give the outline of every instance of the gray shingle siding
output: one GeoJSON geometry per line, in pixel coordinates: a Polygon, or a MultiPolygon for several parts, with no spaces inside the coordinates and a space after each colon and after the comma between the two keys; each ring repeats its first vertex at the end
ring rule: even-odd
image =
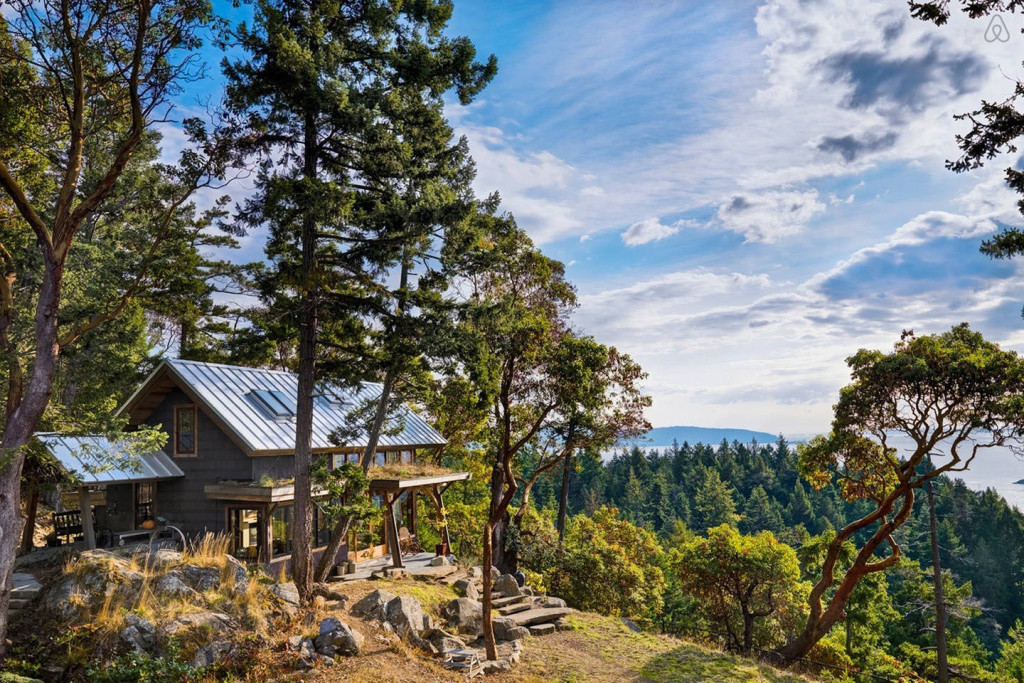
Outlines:
{"type": "MultiPolygon", "coordinates": [[[[193,457],[174,457],[174,461],[185,474],[184,478],[158,482],[157,487],[157,513],[190,536],[209,531],[223,533],[226,520],[225,505],[221,502],[208,499],[204,491],[205,486],[225,479],[246,480],[253,478],[253,462],[205,413],[202,406],[197,407],[197,455],[193,457]]],[[[164,449],[167,454],[173,456],[174,406],[194,403],[180,390],[175,387],[146,420],[146,424],[162,428],[168,435],[168,442],[164,449]]]]}

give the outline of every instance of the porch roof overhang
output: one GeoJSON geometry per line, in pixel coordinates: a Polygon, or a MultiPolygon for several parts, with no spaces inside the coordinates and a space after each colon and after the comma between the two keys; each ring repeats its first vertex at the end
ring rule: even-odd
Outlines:
{"type": "Polygon", "coordinates": [[[133,454],[131,445],[125,440],[118,441],[103,435],[87,435],[73,436],[52,432],[34,434],[36,438],[43,446],[75,480],[79,486],[111,485],[165,480],[184,477],[184,473],[172,459],[162,451],[158,450],[142,454],[133,454]]]}
{"type": "MultiPolygon", "coordinates": [[[[293,501],[295,496],[294,484],[262,485],[252,482],[226,481],[204,486],[204,493],[208,499],[231,501],[261,503],[277,503],[293,501]]],[[[317,487],[312,490],[312,497],[322,497],[328,495],[328,490],[317,487]]]]}
{"type": "Polygon", "coordinates": [[[422,488],[429,488],[435,486],[446,486],[459,481],[471,480],[471,472],[452,472],[443,474],[406,478],[375,478],[369,482],[369,491],[386,491],[391,492],[422,488]]]}

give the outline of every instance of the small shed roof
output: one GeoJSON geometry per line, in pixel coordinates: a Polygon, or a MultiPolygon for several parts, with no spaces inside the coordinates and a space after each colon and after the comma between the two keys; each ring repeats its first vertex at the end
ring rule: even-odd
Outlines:
{"type": "Polygon", "coordinates": [[[35,434],[37,438],[68,472],[74,474],[82,485],[116,484],[159,480],[183,477],[184,473],[168,456],[160,450],[138,456],[133,456],[126,443],[100,435],[70,436],[52,432],[35,434]]]}
{"type": "MultiPolygon", "coordinates": [[[[128,414],[133,424],[140,422],[155,404],[166,387],[160,388],[168,379],[204,406],[211,416],[235,437],[235,441],[250,455],[274,455],[295,452],[295,407],[298,383],[296,374],[291,372],[176,359],[169,359],[162,362],[145,382],[119,410],[117,414],[128,414]]],[[[330,435],[347,424],[348,414],[364,401],[378,399],[382,390],[381,384],[363,383],[359,388],[351,389],[329,384],[321,386],[314,401],[312,441],[314,452],[339,451],[330,435]]],[[[403,404],[388,430],[379,436],[380,449],[439,446],[446,444],[445,439],[421,416],[403,404]]],[[[361,432],[345,447],[352,449],[366,447],[367,435],[361,432]]]]}

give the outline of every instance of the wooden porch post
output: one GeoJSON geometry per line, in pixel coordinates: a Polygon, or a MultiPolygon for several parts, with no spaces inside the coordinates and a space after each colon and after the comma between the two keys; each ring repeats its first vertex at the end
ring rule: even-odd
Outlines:
{"type": "Polygon", "coordinates": [[[404,567],[402,556],[394,507],[397,497],[393,497],[390,493],[384,491],[383,496],[385,507],[385,533],[387,544],[392,556],[392,566],[396,568],[400,568],[404,567]]]}
{"type": "Polygon", "coordinates": [[[269,565],[273,556],[273,546],[272,525],[270,519],[273,511],[276,505],[265,504],[261,510],[260,531],[261,556],[260,561],[269,565]]]}
{"type": "Polygon", "coordinates": [[[91,550],[96,548],[95,532],[93,522],[92,508],[90,498],[88,486],[81,486],[79,490],[80,516],[87,549],[91,550]]]}

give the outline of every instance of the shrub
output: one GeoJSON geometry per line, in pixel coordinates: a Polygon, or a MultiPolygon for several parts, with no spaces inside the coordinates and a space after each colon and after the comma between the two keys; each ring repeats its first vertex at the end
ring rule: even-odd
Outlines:
{"type": "Polygon", "coordinates": [[[564,545],[547,575],[546,583],[554,593],[576,608],[611,615],[628,617],[649,626],[661,610],[665,584],[661,563],[663,552],[653,533],[619,518],[619,512],[616,508],[602,507],[591,516],[580,515],[573,517],[567,528],[564,545]]]}

